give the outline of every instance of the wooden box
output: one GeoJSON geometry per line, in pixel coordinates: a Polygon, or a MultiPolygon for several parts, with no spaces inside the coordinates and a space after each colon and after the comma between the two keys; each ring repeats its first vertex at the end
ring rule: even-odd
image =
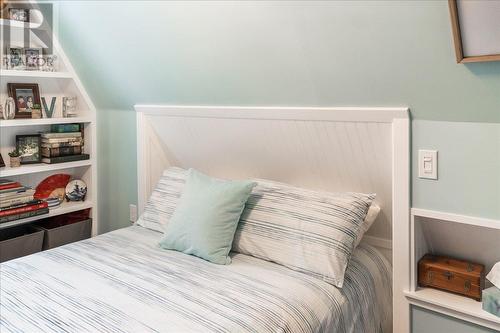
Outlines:
{"type": "Polygon", "coordinates": [[[449,258],[449,257],[427,254],[418,262],[418,284],[422,287],[431,287],[458,294],[481,301],[482,290],[484,287],[484,265],[473,263],[467,261],[449,258]]]}

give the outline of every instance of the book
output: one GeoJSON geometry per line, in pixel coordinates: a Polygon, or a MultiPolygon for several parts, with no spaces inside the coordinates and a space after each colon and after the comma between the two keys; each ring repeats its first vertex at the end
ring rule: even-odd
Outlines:
{"type": "Polygon", "coordinates": [[[1,217],[0,218],[0,223],[4,223],[13,221],[26,218],[37,216],[44,215],[49,213],[49,208],[44,208],[40,209],[23,213],[12,215],[1,217]]]}
{"type": "Polygon", "coordinates": [[[0,200],[5,201],[3,200],[8,200],[25,196],[29,195],[33,195],[35,194],[35,190],[31,189],[28,189],[24,191],[16,192],[0,193],[0,200]]]}
{"type": "Polygon", "coordinates": [[[83,144],[83,139],[81,138],[52,138],[48,139],[42,138],[41,143],[44,144],[63,143],[76,142],[80,142],[78,143],[83,144]]]}
{"type": "Polygon", "coordinates": [[[4,184],[0,184],[0,190],[12,189],[15,188],[22,187],[20,183],[18,182],[13,182],[15,183],[4,184]]]}
{"type": "Polygon", "coordinates": [[[6,216],[19,214],[37,210],[45,208],[49,207],[48,206],[47,202],[45,202],[37,200],[37,202],[32,204],[5,210],[0,211],[0,218],[6,216]]]}
{"type": "Polygon", "coordinates": [[[16,183],[16,181],[11,180],[7,179],[3,178],[5,179],[0,179],[0,185],[6,185],[16,183]]]}
{"type": "Polygon", "coordinates": [[[82,137],[82,133],[80,132],[65,132],[61,133],[42,133],[41,136],[44,139],[52,139],[71,138],[80,138],[82,137]]]}
{"type": "Polygon", "coordinates": [[[54,148],[73,147],[82,146],[82,142],[80,141],[71,141],[73,142],[68,142],[50,143],[42,143],[41,146],[43,148],[54,148]]]}
{"type": "Polygon", "coordinates": [[[32,199],[25,202],[16,204],[6,207],[0,208],[0,212],[9,210],[14,209],[25,207],[43,202],[41,200],[35,199],[32,198],[32,199]]]}
{"type": "Polygon", "coordinates": [[[30,203],[34,199],[33,195],[27,195],[21,197],[4,200],[0,200],[0,210],[5,209],[12,208],[12,207],[24,204],[30,203]]]}
{"type": "Polygon", "coordinates": [[[74,123],[72,124],[52,124],[51,127],[50,131],[53,133],[62,133],[75,132],[79,132],[81,131],[81,127],[79,123],[74,123]]]}
{"type": "Polygon", "coordinates": [[[42,162],[48,164],[52,164],[70,162],[90,159],[90,155],[88,154],[82,154],[78,155],[74,155],[57,157],[47,158],[42,158],[42,162]]]}
{"type": "Polygon", "coordinates": [[[13,193],[18,193],[23,192],[31,188],[23,186],[20,186],[18,187],[12,188],[0,190],[0,195],[4,194],[13,193]]]}
{"type": "Polygon", "coordinates": [[[78,155],[82,153],[82,147],[80,146],[74,146],[70,147],[50,148],[46,148],[42,147],[41,152],[43,157],[56,157],[72,155],[78,155]]]}

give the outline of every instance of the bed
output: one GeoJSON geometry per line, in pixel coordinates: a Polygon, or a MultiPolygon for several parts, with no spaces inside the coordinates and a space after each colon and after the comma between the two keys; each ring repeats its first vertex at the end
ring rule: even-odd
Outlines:
{"type": "Polygon", "coordinates": [[[1,289],[0,332],[227,332],[380,332],[391,323],[391,265],[373,246],[363,244],[358,247],[349,264],[344,287],[340,289],[318,279],[276,264],[241,254],[233,254],[231,265],[215,265],[198,258],[173,251],[160,250],[156,245],[162,234],[139,226],[132,226],[101,235],[97,237],[1,264],[0,269],[1,289]]]}
{"type": "Polygon", "coordinates": [[[376,203],[382,208],[381,214],[354,252],[348,264],[343,287],[338,288],[317,278],[272,262],[237,253],[232,253],[232,264],[225,266],[212,264],[196,257],[172,251],[160,250],[157,246],[161,233],[136,225],[101,235],[88,240],[0,264],[1,303],[0,314],[0,332],[326,332],[377,333],[406,332],[409,312],[401,309],[393,322],[392,308],[409,309],[402,291],[410,284],[404,274],[408,265],[409,251],[392,252],[393,243],[404,250],[409,239],[409,172],[409,127],[407,108],[256,108],[148,106],[137,106],[138,208],[141,215],[163,171],[172,166],[198,169],[212,176],[228,179],[254,177],[277,181],[308,189],[345,192],[377,193],[376,203]]]}

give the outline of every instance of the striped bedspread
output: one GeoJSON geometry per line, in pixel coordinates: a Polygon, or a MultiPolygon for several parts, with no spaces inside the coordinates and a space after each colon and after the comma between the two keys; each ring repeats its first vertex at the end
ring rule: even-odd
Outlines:
{"type": "Polygon", "coordinates": [[[177,252],[161,250],[156,245],[163,234],[137,226],[133,226],[102,235],[95,238],[4,263],[0,265],[0,332],[135,332],[352,332],[382,332],[383,325],[391,320],[391,281],[390,267],[377,251],[365,244],[358,247],[348,267],[344,287],[340,289],[318,279],[273,263],[240,254],[233,254],[231,264],[226,266],[217,265],[177,252]]]}

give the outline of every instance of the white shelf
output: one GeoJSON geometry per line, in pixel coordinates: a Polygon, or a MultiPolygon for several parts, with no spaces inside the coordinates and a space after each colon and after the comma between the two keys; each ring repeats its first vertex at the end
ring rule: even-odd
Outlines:
{"type": "Polygon", "coordinates": [[[0,72],[0,77],[17,77],[40,78],[54,78],[73,79],[72,75],[68,72],[50,72],[40,71],[18,70],[8,70],[2,69],[0,72]]]}
{"type": "Polygon", "coordinates": [[[500,221],[498,220],[489,219],[476,217],[461,215],[444,212],[415,208],[411,208],[411,214],[416,217],[420,217],[443,221],[448,222],[457,223],[476,226],[495,229],[500,229],[500,221]]]}
{"type": "Polygon", "coordinates": [[[493,315],[487,312],[482,309],[482,303],[469,298],[429,288],[424,288],[413,292],[405,292],[406,297],[409,299],[410,303],[415,305],[435,311],[460,319],[475,323],[476,324],[498,330],[500,329],[500,318],[493,315]]]}
{"type": "Polygon", "coordinates": [[[30,126],[46,125],[55,124],[79,123],[93,123],[92,119],[89,117],[75,117],[73,118],[52,118],[30,119],[20,119],[4,120],[0,120],[0,127],[9,127],[30,126]]]}
{"type": "Polygon", "coordinates": [[[0,26],[7,26],[15,28],[26,29],[36,29],[40,27],[40,23],[36,22],[25,22],[7,19],[0,19],[0,26]]]}
{"type": "Polygon", "coordinates": [[[52,171],[88,166],[92,165],[92,159],[87,160],[53,164],[42,164],[44,163],[37,164],[33,164],[23,165],[15,168],[7,167],[0,169],[0,177],[8,177],[36,173],[52,171]]]}
{"type": "Polygon", "coordinates": [[[93,207],[93,203],[90,201],[85,201],[83,202],[65,202],[61,204],[62,205],[55,209],[50,209],[48,214],[41,215],[9,222],[3,223],[0,224],[0,230],[11,227],[25,224],[46,218],[60,215],[93,207]]]}

